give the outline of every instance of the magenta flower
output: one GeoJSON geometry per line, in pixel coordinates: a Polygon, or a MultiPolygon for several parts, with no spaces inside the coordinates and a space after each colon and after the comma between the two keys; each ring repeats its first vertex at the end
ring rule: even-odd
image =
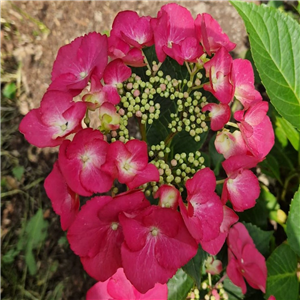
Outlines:
{"type": "Polygon", "coordinates": [[[51,172],[45,180],[44,185],[47,195],[51,201],[53,209],[60,217],[61,226],[63,230],[67,230],[75,219],[79,211],[79,199],[78,195],[69,188],[61,172],[59,167],[58,162],[56,162],[51,172]]]}
{"type": "Polygon", "coordinates": [[[255,289],[260,289],[264,294],[265,292],[267,275],[267,270],[266,266],[265,259],[262,254],[258,252],[245,226],[241,223],[237,223],[229,230],[229,234],[227,239],[228,251],[228,258],[229,262],[227,268],[227,274],[231,281],[237,286],[241,287],[243,294],[247,293],[246,292],[246,285],[244,280],[245,278],[249,285],[255,289]]]}
{"type": "Polygon", "coordinates": [[[241,132],[237,130],[236,130],[232,133],[227,131],[223,131],[217,134],[215,141],[215,146],[218,153],[223,154],[223,155],[226,159],[232,156],[237,155],[243,154],[246,155],[251,155],[251,154],[246,145],[242,136],[241,132]]]}
{"type": "Polygon", "coordinates": [[[212,93],[221,103],[226,104],[230,103],[232,101],[234,94],[234,87],[230,81],[230,75],[231,69],[232,59],[230,55],[227,50],[222,46],[217,52],[212,59],[204,64],[204,67],[206,71],[206,77],[209,77],[209,82],[203,86],[204,89],[212,93]]]}
{"type": "Polygon", "coordinates": [[[208,103],[210,104],[205,105],[202,110],[203,112],[210,111],[211,121],[211,129],[215,131],[221,130],[230,119],[231,113],[230,107],[226,104],[220,103],[221,104],[212,103],[208,103]]]}
{"type": "Polygon", "coordinates": [[[258,158],[259,161],[262,161],[269,152],[273,146],[275,142],[274,132],[269,118],[266,114],[268,110],[268,103],[264,101],[260,101],[252,105],[246,110],[238,111],[234,114],[234,118],[239,121],[238,125],[248,148],[254,156],[258,158]]]}
{"type": "Polygon", "coordinates": [[[177,209],[180,197],[181,199],[180,193],[174,186],[165,184],[163,185],[161,185],[157,191],[154,196],[154,198],[159,198],[159,206],[164,207],[171,208],[177,210],[177,209]]]}
{"type": "Polygon", "coordinates": [[[235,96],[243,105],[247,109],[251,105],[262,100],[262,98],[259,92],[255,90],[254,83],[254,75],[252,66],[250,61],[243,59],[236,59],[232,61],[231,80],[235,88],[235,96]]]}
{"type": "Polygon", "coordinates": [[[107,36],[94,32],[77,38],[69,44],[60,48],[53,66],[52,73],[52,82],[48,90],[59,90],[72,92],[73,97],[77,95],[86,87],[91,75],[95,74],[98,78],[102,78],[103,73],[108,61],[107,48],[107,36]]]}
{"type": "Polygon", "coordinates": [[[128,44],[133,47],[140,48],[147,46],[148,47],[152,46],[154,42],[153,37],[153,32],[150,23],[151,17],[147,16],[139,17],[135,11],[131,11],[127,10],[128,11],[123,11],[118,13],[118,14],[115,18],[112,26],[111,35],[121,39],[128,44]]]}
{"type": "Polygon", "coordinates": [[[146,65],[142,51],[140,49],[133,47],[133,48],[121,39],[115,36],[110,36],[108,39],[108,51],[109,55],[112,60],[120,58],[125,64],[135,67],[142,67],[146,65]]]}
{"type": "Polygon", "coordinates": [[[115,130],[119,128],[120,126],[120,116],[116,111],[116,107],[112,104],[108,102],[105,103],[100,106],[99,111],[99,116],[101,125],[100,126],[100,130],[103,132],[110,132],[111,130],[115,130]]]}
{"type": "Polygon", "coordinates": [[[188,37],[192,37],[196,38],[196,35],[194,25],[194,20],[190,12],[185,8],[175,3],[170,3],[161,7],[161,10],[157,13],[157,18],[153,18],[151,21],[151,25],[153,29],[156,53],[159,61],[162,62],[164,61],[167,55],[175,59],[176,59],[173,50],[173,44],[178,44],[188,37]]]}
{"type": "Polygon", "coordinates": [[[113,177],[117,179],[120,183],[124,183],[131,189],[135,188],[145,183],[152,181],[159,181],[159,173],[157,168],[152,164],[148,163],[148,158],[147,145],[145,142],[137,140],[130,140],[125,144],[119,141],[114,142],[109,145],[109,150],[107,154],[107,160],[103,168],[108,173],[113,177]]]}
{"type": "Polygon", "coordinates": [[[61,171],[68,185],[75,192],[83,196],[90,196],[94,193],[103,193],[109,191],[113,182],[113,178],[100,167],[105,163],[109,144],[103,140],[103,135],[100,131],[87,128],[82,130],[75,135],[73,141],[65,140],[62,144],[59,151],[59,159],[58,159],[61,171]]]}
{"type": "Polygon", "coordinates": [[[221,198],[224,205],[229,199],[232,204],[234,210],[240,212],[251,208],[255,206],[256,200],[259,196],[260,192],[260,188],[259,183],[257,178],[252,171],[249,170],[257,165],[258,161],[256,157],[245,155],[235,155],[225,160],[222,165],[227,174],[228,178],[224,182],[222,194],[221,198]]]}
{"type": "Polygon", "coordinates": [[[168,296],[168,289],[166,284],[161,284],[157,283],[153,288],[149,290],[144,294],[140,293],[130,282],[126,277],[123,269],[121,268],[110,278],[104,282],[99,282],[94,285],[87,293],[86,300],[110,300],[115,299],[140,300],[144,299],[151,300],[167,300],[168,296]]]}
{"type": "Polygon", "coordinates": [[[213,171],[208,168],[204,168],[195,174],[192,179],[187,180],[186,184],[187,194],[188,192],[187,201],[188,203],[186,207],[182,200],[179,201],[180,211],[186,226],[191,234],[198,243],[207,242],[216,238],[220,232],[220,228],[223,218],[223,206],[218,195],[214,192],[216,187],[216,179],[213,171]]]}
{"type": "MultiPolygon", "coordinates": [[[[178,44],[172,44],[173,57],[178,63],[182,65],[185,61],[190,62],[197,62],[197,59],[204,53],[202,48],[201,46],[195,37],[187,37],[178,44]]],[[[164,51],[168,54],[168,50],[164,51]]]]}
{"type": "Polygon", "coordinates": [[[212,255],[216,255],[221,249],[224,244],[228,234],[230,228],[233,224],[237,222],[239,218],[238,217],[235,213],[233,213],[235,212],[225,205],[223,207],[223,220],[220,227],[220,231],[219,235],[215,238],[211,240],[207,241],[201,241],[201,245],[203,249],[204,250],[212,255]]]}
{"type": "Polygon", "coordinates": [[[222,46],[229,52],[235,48],[236,44],[232,43],[229,39],[227,35],[223,33],[222,29],[216,20],[210,15],[206,13],[197,15],[195,22],[195,27],[198,39],[202,45],[205,51],[210,56],[218,51],[222,46]]]}
{"type": "Polygon", "coordinates": [[[116,59],[109,63],[105,69],[103,76],[103,79],[105,83],[103,90],[105,92],[107,101],[113,104],[118,104],[120,100],[120,96],[117,89],[117,84],[126,81],[131,75],[131,69],[123,63],[121,59],[116,59]]]}
{"type": "Polygon", "coordinates": [[[47,147],[53,147],[61,144],[67,135],[78,131],[82,128],[81,123],[86,111],[86,107],[84,103],[80,102],[73,102],[73,98],[71,94],[59,91],[47,91],[45,94],[41,102],[41,106],[37,109],[31,110],[22,120],[19,127],[20,132],[23,133],[28,142],[40,148],[47,147]]]}
{"type": "Polygon", "coordinates": [[[81,209],[77,217],[69,229],[67,236],[72,250],[81,257],[81,261],[85,269],[89,275],[100,281],[105,281],[116,272],[118,268],[122,267],[121,252],[121,245],[124,239],[122,229],[118,217],[119,213],[124,212],[130,213],[136,210],[144,208],[150,204],[145,198],[141,191],[134,191],[121,194],[116,197],[105,196],[95,197],[88,201],[81,209]]]}
{"type": "Polygon", "coordinates": [[[164,208],[157,206],[150,206],[134,217],[124,214],[120,214],[120,220],[123,230],[125,242],[123,244],[121,250],[124,271],[127,277],[139,292],[144,293],[153,288],[156,283],[165,283],[176,273],[177,269],[186,264],[197,252],[197,244],[185,227],[179,212],[169,208],[164,208]]]}

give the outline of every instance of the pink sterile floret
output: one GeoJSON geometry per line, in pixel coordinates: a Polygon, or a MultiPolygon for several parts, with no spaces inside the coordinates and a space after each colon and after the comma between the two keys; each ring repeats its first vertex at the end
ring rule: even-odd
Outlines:
{"type": "Polygon", "coordinates": [[[250,154],[250,152],[247,147],[240,131],[237,130],[232,133],[228,131],[223,131],[217,134],[215,141],[215,146],[218,153],[223,154],[223,155],[226,159],[230,157],[235,155],[246,154],[250,154]]]}
{"type": "Polygon", "coordinates": [[[110,132],[111,130],[115,130],[119,128],[120,126],[120,116],[116,111],[116,107],[112,104],[108,102],[105,103],[100,106],[99,110],[99,114],[100,122],[101,123],[100,128],[101,132],[110,132]]]}
{"type": "Polygon", "coordinates": [[[259,92],[255,90],[254,83],[254,75],[252,66],[250,61],[243,59],[236,59],[232,61],[231,80],[235,88],[235,92],[234,96],[243,104],[244,108],[248,108],[251,105],[262,100],[262,98],[259,92]]]}
{"type": "Polygon", "coordinates": [[[174,44],[172,45],[173,57],[178,63],[182,65],[185,61],[190,62],[197,62],[197,59],[204,53],[202,48],[201,46],[195,37],[187,37],[178,44],[174,44]]]}
{"type": "Polygon", "coordinates": [[[259,161],[262,161],[269,152],[273,146],[275,141],[273,128],[269,118],[266,114],[268,110],[268,103],[264,101],[259,101],[261,102],[254,103],[250,106],[246,110],[238,111],[234,114],[234,118],[239,121],[238,125],[240,129],[246,144],[248,148],[254,156],[258,158],[259,161]]]}
{"type": "Polygon", "coordinates": [[[154,198],[159,198],[159,206],[164,207],[171,208],[177,210],[178,204],[179,199],[181,198],[180,193],[174,186],[165,184],[161,186],[160,186],[156,193],[155,192],[154,198]]]}
{"type": "Polygon", "coordinates": [[[223,47],[221,47],[211,60],[205,63],[204,67],[206,71],[206,77],[209,77],[210,82],[203,86],[204,89],[210,92],[222,103],[227,104],[232,101],[234,94],[234,88],[230,81],[230,75],[232,59],[230,55],[227,50],[223,47]]]}
{"type": "Polygon", "coordinates": [[[202,45],[205,51],[210,55],[217,52],[223,46],[227,51],[227,52],[231,51],[235,48],[236,44],[232,43],[229,39],[227,35],[223,33],[222,29],[216,20],[210,15],[206,13],[197,15],[195,22],[195,27],[198,39],[202,45]]]}
{"type": "Polygon", "coordinates": [[[78,195],[69,188],[61,172],[59,167],[58,162],[56,162],[51,172],[45,180],[44,185],[47,195],[50,199],[52,204],[53,210],[60,216],[61,226],[63,230],[67,230],[73,222],[77,215],[79,210],[79,199],[78,195]]]}
{"type": "Polygon", "coordinates": [[[109,63],[105,69],[103,76],[103,77],[105,84],[103,88],[103,90],[106,94],[106,98],[110,103],[114,104],[118,104],[120,100],[120,95],[118,94],[117,85],[119,83],[121,83],[128,79],[131,75],[131,69],[127,66],[125,65],[121,59],[116,59],[109,63]]]}
{"type": "Polygon", "coordinates": [[[76,38],[73,42],[60,48],[53,66],[52,73],[52,82],[49,89],[54,90],[70,91],[73,96],[78,95],[86,86],[92,74],[95,74],[98,78],[102,78],[103,72],[108,62],[107,47],[107,36],[94,32],[81,37],[76,38]]]}
{"type": "Polygon", "coordinates": [[[223,206],[218,195],[214,192],[216,187],[216,179],[213,171],[208,168],[201,169],[194,175],[192,179],[187,180],[186,184],[187,194],[188,192],[187,201],[188,203],[186,207],[182,200],[179,201],[180,211],[184,221],[189,231],[198,243],[207,242],[216,238],[220,232],[220,228],[223,218],[223,206]]]}
{"type": "Polygon", "coordinates": [[[246,155],[236,155],[229,158],[222,163],[222,165],[228,176],[224,183],[223,188],[222,194],[221,198],[224,204],[229,200],[231,201],[234,210],[239,212],[254,207],[257,199],[260,193],[260,189],[258,180],[254,173],[247,169],[255,167],[259,161],[255,157],[246,155]]]}
{"type": "Polygon", "coordinates": [[[103,134],[99,131],[88,128],[80,131],[74,137],[73,141],[65,140],[62,144],[59,151],[59,164],[63,175],[67,183],[73,191],[83,196],[90,196],[94,193],[101,193],[109,191],[113,182],[113,178],[100,167],[105,163],[109,144],[103,140],[103,134]]]}
{"type": "Polygon", "coordinates": [[[111,174],[111,176],[118,179],[120,183],[124,183],[131,189],[135,188],[145,183],[152,181],[159,181],[159,173],[157,168],[152,164],[148,163],[148,158],[147,145],[144,141],[134,140],[130,140],[125,144],[119,141],[114,142],[109,145],[109,150],[107,154],[107,160],[102,169],[111,174]]]}
{"type": "Polygon", "coordinates": [[[135,48],[136,47],[133,48],[121,39],[115,36],[110,36],[108,39],[108,52],[111,59],[121,59],[125,64],[136,67],[141,67],[147,65],[144,61],[144,57],[142,52],[141,49],[135,48]]]}
{"type": "Polygon", "coordinates": [[[131,46],[138,48],[141,48],[146,46],[148,47],[152,46],[154,42],[153,39],[153,32],[151,27],[150,22],[151,17],[145,16],[139,17],[135,11],[123,11],[119,12],[115,18],[112,26],[111,35],[123,40],[131,46]]]}
{"type": "Polygon", "coordinates": [[[139,292],[144,293],[153,288],[156,283],[165,283],[176,273],[177,269],[186,264],[197,252],[197,244],[185,227],[179,212],[169,208],[164,208],[157,206],[150,206],[135,217],[129,217],[121,213],[119,217],[123,230],[125,241],[122,246],[121,251],[124,271],[127,277],[139,292]]]}
{"type": "Polygon", "coordinates": [[[262,254],[258,252],[245,226],[241,223],[237,223],[229,230],[229,234],[227,239],[228,251],[228,258],[229,262],[227,268],[227,274],[230,279],[233,283],[241,288],[243,293],[246,294],[246,285],[244,278],[246,279],[250,286],[256,289],[260,289],[264,294],[265,292],[267,275],[267,270],[266,266],[265,259],[262,254]]]}
{"type": "Polygon", "coordinates": [[[73,102],[73,96],[69,93],[58,91],[47,91],[45,94],[41,102],[40,108],[31,110],[22,120],[19,127],[20,132],[24,134],[25,138],[32,144],[40,148],[47,147],[53,147],[61,144],[67,135],[76,132],[81,129],[81,121],[85,114],[86,110],[85,104],[81,102],[73,102]]]}
{"type": "Polygon", "coordinates": [[[121,245],[124,239],[122,228],[120,224],[118,216],[120,212],[126,212],[131,213],[136,210],[142,209],[151,204],[145,198],[141,191],[135,191],[121,194],[116,197],[105,196],[95,197],[88,201],[81,209],[77,217],[69,229],[67,236],[72,250],[81,257],[82,264],[89,275],[99,281],[105,281],[116,272],[118,268],[122,266],[121,253],[121,245]]]}
{"type": "Polygon", "coordinates": [[[107,96],[105,92],[104,90],[103,92],[103,86],[100,80],[96,75],[92,75],[91,78],[90,90],[85,89],[84,91],[88,91],[87,92],[82,98],[82,99],[90,110],[94,110],[101,106],[102,104],[106,102],[110,102],[110,100],[107,96]]]}
{"type": "Polygon", "coordinates": [[[157,56],[160,62],[164,61],[167,55],[168,55],[175,59],[172,47],[173,47],[173,44],[178,44],[185,39],[189,37],[196,37],[194,25],[194,20],[190,12],[185,8],[175,3],[171,3],[164,5],[158,13],[156,18],[151,19],[151,25],[153,29],[154,35],[155,47],[157,56]]]}
{"type": "Polygon", "coordinates": [[[222,262],[219,260],[214,259],[212,256],[209,256],[205,261],[206,274],[207,273],[211,273],[209,274],[215,275],[220,274],[222,270],[222,262]]]}
{"type": "Polygon", "coordinates": [[[207,252],[213,255],[216,255],[221,249],[227,237],[229,230],[229,229],[233,224],[237,222],[239,218],[238,217],[235,213],[233,213],[235,212],[225,205],[223,207],[223,220],[220,227],[220,232],[218,236],[216,238],[211,240],[207,242],[202,241],[201,244],[202,248],[207,252]]]}
{"type": "Polygon", "coordinates": [[[230,119],[231,112],[230,107],[226,104],[221,103],[219,104],[214,103],[210,103],[206,105],[205,105],[202,110],[203,112],[210,111],[211,121],[211,129],[215,131],[221,130],[230,119]]]}
{"type": "Polygon", "coordinates": [[[105,282],[99,282],[94,285],[87,293],[86,300],[110,300],[114,299],[139,300],[145,299],[146,300],[167,300],[168,296],[168,289],[166,284],[161,284],[157,283],[154,287],[144,294],[140,293],[130,282],[126,277],[123,269],[119,268],[115,274],[105,282]]]}

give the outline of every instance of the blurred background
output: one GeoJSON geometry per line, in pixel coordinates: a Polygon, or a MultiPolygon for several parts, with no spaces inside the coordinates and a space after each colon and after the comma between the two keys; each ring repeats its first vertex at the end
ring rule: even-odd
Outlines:
{"type": "MultiPolygon", "coordinates": [[[[50,172],[57,157],[57,148],[39,149],[28,144],[18,130],[18,126],[23,116],[32,108],[37,108],[50,82],[52,66],[59,48],[77,37],[93,31],[104,33],[108,32],[117,13],[122,10],[133,10],[142,15],[156,16],[161,6],[171,1],[148,1],[1,1],[1,136],[1,181],[2,215],[1,232],[2,252],[1,299],[31,299],[35,300],[74,299],[85,299],[86,291],[96,282],[83,271],[79,257],[73,254],[69,247],[65,234],[61,229],[59,218],[52,210],[50,201],[46,196],[43,186],[44,179],[50,172]]],[[[224,31],[237,46],[233,55],[243,57],[248,47],[245,28],[241,19],[233,7],[226,1],[215,2],[193,1],[176,1],[189,9],[195,18],[198,13],[208,12],[219,22],[224,31]]]]}

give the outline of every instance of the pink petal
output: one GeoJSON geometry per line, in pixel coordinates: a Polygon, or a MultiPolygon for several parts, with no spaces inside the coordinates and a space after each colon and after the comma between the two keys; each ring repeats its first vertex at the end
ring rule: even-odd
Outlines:
{"type": "Polygon", "coordinates": [[[103,77],[104,81],[106,84],[115,85],[119,83],[121,83],[127,80],[131,75],[131,69],[124,64],[121,59],[117,59],[112,61],[106,66],[103,77]]]}
{"type": "Polygon", "coordinates": [[[44,185],[47,195],[50,199],[52,204],[53,209],[61,218],[61,226],[63,230],[67,230],[73,222],[77,215],[79,210],[79,199],[77,195],[68,187],[63,176],[62,175],[57,161],[54,165],[53,169],[50,173],[45,180],[44,185]]]}
{"type": "Polygon", "coordinates": [[[195,22],[195,26],[198,40],[200,41],[206,52],[210,55],[218,51],[223,46],[228,52],[233,50],[237,44],[232,43],[222,29],[216,20],[210,15],[206,13],[197,15],[195,22]]]}
{"type": "Polygon", "coordinates": [[[107,291],[107,287],[108,281],[111,279],[109,279],[104,282],[98,282],[91,287],[88,291],[86,296],[86,300],[106,300],[111,298],[111,296],[107,291]]]}
{"type": "Polygon", "coordinates": [[[217,131],[223,128],[228,121],[229,121],[231,113],[230,107],[226,104],[221,103],[219,104],[214,103],[210,103],[206,105],[205,105],[202,110],[204,112],[208,110],[209,112],[210,110],[211,120],[211,129],[215,131],[217,131]]]}
{"type": "Polygon", "coordinates": [[[227,188],[231,202],[235,211],[243,211],[250,208],[254,207],[256,203],[256,199],[259,197],[260,191],[259,183],[257,178],[252,172],[248,170],[244,170],[234,178],[230,178],[226,183],[227,184],[227,188]]]}

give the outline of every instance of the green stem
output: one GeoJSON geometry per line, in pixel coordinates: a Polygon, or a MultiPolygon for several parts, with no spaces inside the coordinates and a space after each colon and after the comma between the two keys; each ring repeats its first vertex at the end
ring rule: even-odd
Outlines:
{"type": "Polygon", "coordinates": [[[285,196],[287,191],[288,185],[291,179],[292,179],[297,176],[298,178],[299,174],[297,172],[293,172],[295,173],[290,174],[286,179],[284,183],[284,184],[281,196],[281,200],[283,201],[285,200],[285,196]]]}
{"type": "Polygon", "coordinates": [[[216,183],[217,185],[220,184],[224,183],[226,179],[220,179],[222,180],[217,180],[216,183]]]}
{"type": "Polygon", "coordinates": [[[142,124],[141,121],[143,119],[139,118],[138,119],[139,128],[141,135],[141,137],[143,141],[147,142],[146,129],[146,128],[145,124],[142,124]]]}
{"type": "Polygon", "coordinates": [[[142,54],[144,55],[144,60],[147,65],[148,71],[149,69],[151,73],[152,71],[151,67],[144,52],[142,50],[142,54]]]}
{"type": "Polygon", "coordinates": [[[192,71],[191,70],[188,62],[186,61],[185,60],[185,64],[190,75],[192,75],[192,71]]]}
{"type": "Polygon", "coordinates": [[[167,137],[164,142],[165,146],[168,146],[171,142],[173,138],[178,132],[177,131],[175,132],[171,132],[167,137]]]}

